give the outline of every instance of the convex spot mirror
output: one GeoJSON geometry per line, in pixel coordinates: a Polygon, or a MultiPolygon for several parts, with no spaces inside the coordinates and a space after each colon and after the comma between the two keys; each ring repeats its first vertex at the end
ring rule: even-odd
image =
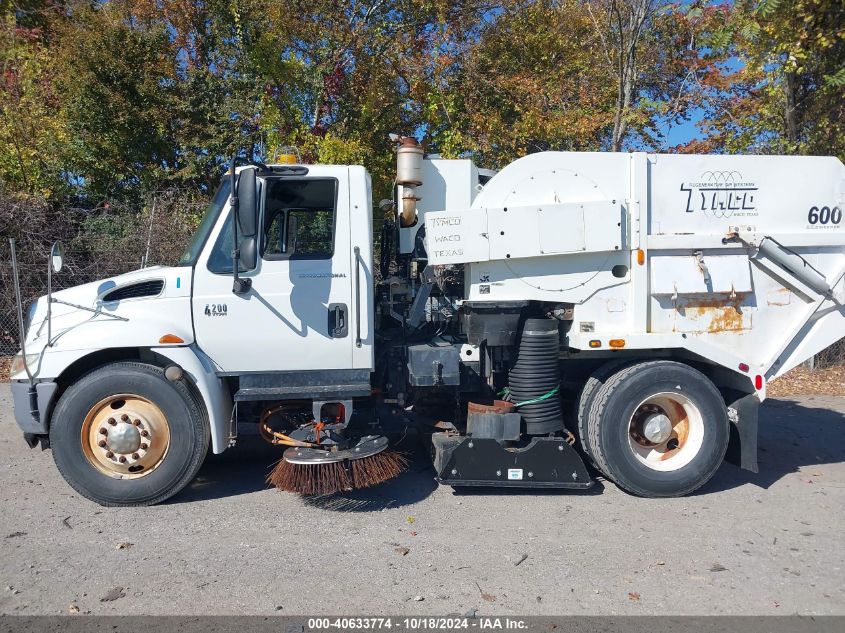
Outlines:
{"type": "Polygon", "coordinates": [[[64,249],[60,241],[57,241],[52,244],[50,255],[50,266],[54,272],[58,273],[62,270],[63,266],[64,249]]]}
{"type": "Polygon", "coordinates": [[[249,271],[254,269],[257,264],[257,241],[254,235],[241,239],[239,244],[240,256],[240,264],[243,271],[249,271]]]}
{"type": "Polygon", "coordinates": [[[257,194],[256,171],[253,167],[241,171],[238,178],[237,185],[237,193],[239,201],[238,215],[240,232],[243,237],[254,237],[257,232],[257,217],[258,213],[257,194]]]}

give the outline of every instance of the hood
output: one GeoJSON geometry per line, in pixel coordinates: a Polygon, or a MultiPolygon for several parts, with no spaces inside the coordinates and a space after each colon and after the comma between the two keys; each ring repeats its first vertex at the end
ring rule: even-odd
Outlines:
{"type": "MultiPolygon", "coordinates": [[[[150,322],[154,324],[146,345],[155,345],[163,333],[176,333],[187,342],[192,342],[193,336],[190,308],[192,267],[171,267],[155,266],[134,271],[113,277],[53,292],[53,299],[50,322],[50,351],[89,348],[104,348],[102,341],[121,323],[126,346],[132,345],[139,332],[148,329],[150,322]],[[163,328],[167,329],[168,321],[172,322],[171,330],[179,330],[152,335],[163,328]]],[[[27,336],[28,353],[43,350],[47,343],[47,296],[42,296],[37,301],[27,336]]]]}

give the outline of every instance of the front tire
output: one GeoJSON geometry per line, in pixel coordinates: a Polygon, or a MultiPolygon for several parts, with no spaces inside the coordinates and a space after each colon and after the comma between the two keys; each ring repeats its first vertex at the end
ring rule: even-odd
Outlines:
{"type": "Polygon", "coordinates": [[[705,484],[721,465],[729,442],[729,424],[725,404],[718,390],[704,374],[682,363],[661,360],[644,362],[625,367],[606,379],[593,396],[586,424],[588,438],[585,447],[598,469],[609,479],[628,492],[645,497],[670,497],[686,495],[705,484]]]}
{"type": "Polygon", "coordinates": [[[203,462],[209,443],[209,431],[197,402],[186,385],[180,381],[167,381],[161,368],[138,362],[117,362],[94,370],[66,389],[51,416],[50,441],[55,462],[64,479],[81,495],[104,506],[135,506],[156,504],[176,494],[193,479],[203,462]]]}

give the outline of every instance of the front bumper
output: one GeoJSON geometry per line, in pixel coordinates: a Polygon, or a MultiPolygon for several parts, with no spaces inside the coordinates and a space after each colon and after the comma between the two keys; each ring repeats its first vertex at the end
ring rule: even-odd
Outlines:
{"type": "Polygon", "coordinates": [[[12,380],[11,385],[15,418],[19,426],[25,434],[36,435],[44,435],[48,433],[48,422],[55,398],[58,383],[50,381],[36,383],[33,388],[28,381],[16,381],[12,380]]]}

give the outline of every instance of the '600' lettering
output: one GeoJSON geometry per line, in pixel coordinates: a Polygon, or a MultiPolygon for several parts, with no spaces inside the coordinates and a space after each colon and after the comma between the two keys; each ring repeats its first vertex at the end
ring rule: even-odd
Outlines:
{"type": "Polygon", "coordinates": [[[809,210],[808,221],[811,225],[819,224],[824,225],[830,224],[839,225],[842,219],[842,210],[838,207],[831,208],[827,206],[820,207],[814,206],[809,210]]]}

